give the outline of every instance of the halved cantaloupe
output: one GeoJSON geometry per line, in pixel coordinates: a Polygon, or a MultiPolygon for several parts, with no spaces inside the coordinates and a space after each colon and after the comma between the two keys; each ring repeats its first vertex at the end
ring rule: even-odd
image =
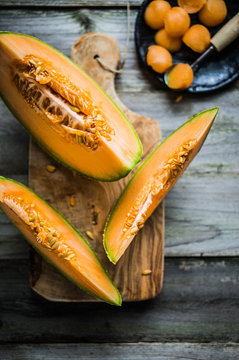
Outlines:
{"type": "Polygon", "coordinates": [[[4,32],[0,32],[0,93],[7,105],[27,130],[33,135],[40,145],[44,148],[55,158],[72,169],[89,177],[103,181],[113,181],[125,176],[139,162],[142,149],[141,143],[132,126],[125,116],[100,87],[82,70],[69,59],[45,43],[35,38],[26,35],[4,32]]]}
{"type": "Polygon", "coordinates": [[[26,238],[36,251],[57,268],[70,280],[78,286],[93,296],[111,304],[117,305],[121,305],[121,297],[118,291],[103,268],[99,260],[87,241],[74,227],[53,208],[29,189],[23,185],[15,181],[0,177],[0,207],[26,238]]]}
{"type": "Polygon", "coordinates": [[[135,174],[123,192],[110,214],[105,228],[104,237],[104,247],[109,258],[114,264],[118,261],[132,241],[139,230],[143,227],[145,222],[165,196],[171,189],[200,149],[209,131],[219,108],[213,108],[205,111],[195,116],[184,124],[159,145],[149,157],[144,162],[135,174]]]}

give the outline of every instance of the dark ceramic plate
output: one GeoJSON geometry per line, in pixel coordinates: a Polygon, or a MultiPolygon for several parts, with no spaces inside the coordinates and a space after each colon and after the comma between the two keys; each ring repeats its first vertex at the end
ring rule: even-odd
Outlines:
{"type": "MultiPolygon", "coordinates": [[[[230,83],[239,76],[239,38],[220,53],[215,52],[206,62],[201,65],[199,69],[195,71],[193,84],[186,90],[191,93],[200,93],[207,92],[219,89],[230,83]]],[[[154,72],[151,67],[147,66],[146,59],[147,50],[149,46],[154,44],[154,36],[156,32],[147,26],[144,20],[144,13],[147,6],[152,0],[145,0],[142,4],[139,10],[136,21],[135,32],[135,39],[137,51],[141,61],[153,77],[157,80],[161,87],[166,88],[163,79],[163,75],[154,72]]],[[[191,64],[199,57],[199,54],[193,52],[184,45],[180,51],[173,54],[173,63],[184,62],[191,64]]],[[[228,10],[228,14],[226,19],[220,26],[209,29],[212,37],[231,17],[237,14],[239,7],[238,1],[232,0],[226,0],[228,10]]],[[[194,14],[190,16],[191,18],[191,24],[199,23],[197,14],[194,14]]],[[[171,6],[177,6],[176,0],[170,1],[171,6]]]]}

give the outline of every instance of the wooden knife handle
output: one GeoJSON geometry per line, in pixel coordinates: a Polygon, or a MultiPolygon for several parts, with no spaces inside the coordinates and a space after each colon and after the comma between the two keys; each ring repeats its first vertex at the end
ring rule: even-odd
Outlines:
{"type": "Polygon", "coordinates": [[[230,20],[215,34],[211,40],[211,44],[215,47],[218,52],[222,51],[223,49],[236,39],[239,35],[239,13],[238,13],[230,20]]]}

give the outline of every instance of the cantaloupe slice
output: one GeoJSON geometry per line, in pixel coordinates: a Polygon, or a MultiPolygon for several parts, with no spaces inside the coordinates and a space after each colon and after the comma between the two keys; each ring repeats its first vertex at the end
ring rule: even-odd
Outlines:
{"type": "Polygon", "coordinates": [[[105,228],[104,237],[104,247],[109,258],[114,264],[118,261],[132,241],[139,230],[143,227],[145,222],[165,196],[171,189],[200,149],[209,131],[219,108],[214,108],[202,112],[192,118],[179,128],[158,146],[154,151],[142,164],[126,187],[121,196],[113,208],[110,214],[105,228]]]}
{"type": "Polygon", "coordinates": [[[74,227],[53,208],[25,186],[15,181],[0,177],[0,206],[9,218],[23,234],[36,251],[59,270],[66,277],[91,295],[111,304],[117,305],[121,305],[121,297],[118,291],[103,268],[99,260],[87,241],[74,227]]]}
{"type": "Polygon", "coordinates": [[[29,132],[33,135],[40,145],[59,161],[76,171],[89,177],[103,181],[113,181],[125,176],[139,162],[142,149],[141,143],[132,126],[125,116],[101,88],[82,70],[69,59],[45,43],[30,36],[5,32],[0,32],[0,94],[10,109],[29,132]]]}

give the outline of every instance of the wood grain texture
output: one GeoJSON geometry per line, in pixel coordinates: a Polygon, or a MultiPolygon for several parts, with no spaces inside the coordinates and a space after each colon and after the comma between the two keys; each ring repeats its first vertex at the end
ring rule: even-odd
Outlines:
{"type": "Polygon", "coordinates": [[[9,345],[3,345],[0,350],[0,356],[6,360],[12,360],[17,353],[17,360],[38,360],[42,359],[53,360],[107,360],[157,360],[216,360],[237,360],[239,349],[239,345],[234,343],[224,344],[200,344],[178,343],[146,343],[134,344],[49,344],[9,345]]]}
{"type": "MultiPolygon", "coordinates": [[[[124,104],[136,112],[153,118],[159,121],[162,132],[164,138],[191,116],[204,109],[219,105],[219,113],[211,131],[201,151],[174,188],[166,198],[166,211],[165,256],[208,256],[239,255],[238,239],[239,229],[238,219],[239,215],[239,159],[238,155],[239,143],[238,102],[239,81],[234,82],[231,86],[220,92],[196,96],[185,94],[181,103],[174,103],[177,95],[158,89],[139,65],[134,46],[134,22],[137,10],[133,9],[131,13],[131,37],[127,59],[123,72],[116,80],[116,87],[117,93],[124,104]]],[[[126,12],[122,9],[68,9],[60,10],[48,8],[48,10],[30,9],[0,9],[0,29],[31,34],[47,42],[69,56],[72,43],[82,34],[89,31],[99,31],[113,35],[119,42],[122,51],[125,45],[127,26],[126,12]]],[[[0,101],[0,171],[3,175],[27,182],[28,146],[28,136],[7,109],[4,104],[0,101]]],[[[16,258],[27,259],[26,246],[20,235],[16,237],[16,233],[11,224],[1,214],[0,219],[0,225],[4,232],[0,236],[0,258],[16,258]]]]}
{"type": "MultiPolygon", "coordinates": [[[[31,188],[44,199],[48,201],[69,220],[75,225],[78,230],[86,236],[87,230],[92,232],[94,239],[89,240],[120,292],[124,301],[135,301],[148,299],[157,296],[161,289],[163,278],[164,223],[163,202],[157,209],[145,226],[139,233],[120,261],[115,265],[110,264],[103,247],[103,232],[110,210],[119,197],[124,188],[132,176],[132,172],[123,180],[111,183],[104,183],[90,180],[80,176],[74,176],[73,172],[55,163],[57,171],[52,174],[46,171],[47,165],[52,163],[52,159],[39,148],[33,142],[30,151],[29,174],[29,183],[31,188]],[[144,269],[151,269],[153,273],[145,277],[141,274],[144,269]],[[75,207],[70,206],[70,199],[73,194],[75,201],[75,207]]],[[[95,54],[99,56],[103,62],[115,69],[120,59],[120,50],[117,41],[110,36],[98,33],[91,33],[83,36],[76,41],[72,49],[72,59],[92,77],[112,98],[123,111],[131,122],[139,136],[144,148],[142,160],[161,142],[160,130],[157,122],[150,118],[136,114],[126,108],[117,97],[114,87],[114,74],[103,69],[95,58],[95,54]]],[[[85,294],[56,271],[35,253],[32,257],[30,280],[32,288],[39,294],[52,301],[95,301],[95,299],[85,294]]]]}
{"type": "MultiPolygon", "coordinates": [[[[24,0],[1,0],[0,7],[19,7],[17,6],[24,7],[61,7],[87,7],[121,7],[125,6],[126,8],[127,1],[125,0],[82,0],[78,1],[76,0],[24,0]]],[[[141,4],[142,0],[129,0],[130,6],[138,6],[141,4]]]]}
{"type": "Polygon", "coordinates": [[[165,262],[165,276],[163,289],[160,295],[155,299],[142,302],[126,303],[120,308],[101,303],[53,303],[45,300],[33,293],[29,286],[28,279],[28,260],[1,260],[0,265],[0,343],[11,343],[22,342],[26,343],[83,342],[93,343],[122,342],[195,342],[201,343],[216,342],[239,342],[239,291],[239,262],[239,258],[221,259],[171,259],[167,258],[165,262]]]}

